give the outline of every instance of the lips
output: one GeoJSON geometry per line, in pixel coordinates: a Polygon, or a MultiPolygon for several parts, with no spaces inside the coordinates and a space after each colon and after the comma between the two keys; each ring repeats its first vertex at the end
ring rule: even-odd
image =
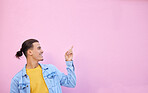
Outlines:
{"type": "Polygon", "coordinates": [[[42,54],[38,54],[43,57],[43,54],[42,56],[43,52],[42,54]]]}

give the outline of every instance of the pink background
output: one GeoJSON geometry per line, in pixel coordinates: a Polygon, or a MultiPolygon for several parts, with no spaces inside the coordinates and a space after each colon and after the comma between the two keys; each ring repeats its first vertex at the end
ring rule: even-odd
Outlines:
{"type": "Polygon", "coordinates": [[[62,87],[63,93],[148,93],[148,0],[0,0],[0,52],[1,50],[0,56],[1,60],[0,71],[0,93],[9,93],[11,80],[14,75],[23,68],[26,62],[25,57],[20,60],[16,59],[14,55],[20,48],[23,41],[30,38],[35,38],[39,40],[42,47],[44,51],[44,64],[53,64],[59,69],[66,74],[66,66],[64,60],[64,54],[73,44],[74,48],[74,62],[76,69],[77,81],[77,85],[74,89],[62,87]]]}

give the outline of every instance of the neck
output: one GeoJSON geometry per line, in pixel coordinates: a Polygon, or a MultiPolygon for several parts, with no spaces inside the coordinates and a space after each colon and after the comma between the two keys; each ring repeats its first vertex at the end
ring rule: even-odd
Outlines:
{"type": "Polygon", "coordinates": [[[27,58],[27,63],[26,67],[27,69],[31,69],[36,68],[39,64],[37,63],[39,62],[31,58],[27,58]]]}

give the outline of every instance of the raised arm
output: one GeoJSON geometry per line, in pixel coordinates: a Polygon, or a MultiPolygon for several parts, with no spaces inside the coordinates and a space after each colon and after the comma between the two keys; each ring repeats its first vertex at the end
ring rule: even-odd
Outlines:
{"type": "Polygon", "coordinates": [[[76,80],[75,69],[73,63],[73,50],[72,52],[73,47],[72,45],[71,49],[69,49],[65,54],[65,58],[66,64],[67,68],[66,66],[67,72],[69,74],[65,75],[66,74],[62,73],[57,69],[56,69],[60,78],[60,84],[63,86],[70,87],[74,88],[76,85],[76,80]]]}
{"type": "Polygon", "coordinates": [[[60,71],[55,67],[60,80],[60,85],[62,86],[74,88],[76,85],[76,78],[75,71],[73,63],[73,61],[66,61],[66,64],[67,68],[66,66],[67,72],[69,74],[66,75],[60,71]]]}

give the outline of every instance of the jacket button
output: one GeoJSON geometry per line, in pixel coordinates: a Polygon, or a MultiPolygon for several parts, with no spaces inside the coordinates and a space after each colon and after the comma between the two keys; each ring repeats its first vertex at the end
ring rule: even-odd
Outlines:
{"type": "Polygon", "coordinates": [[[27,78],[27,75],[24,76],[27,78]]]}
{"type": "Polygon", "coordinates": [[[28,86],[29,85],[25,86],[28,87],[28,86]]]}

